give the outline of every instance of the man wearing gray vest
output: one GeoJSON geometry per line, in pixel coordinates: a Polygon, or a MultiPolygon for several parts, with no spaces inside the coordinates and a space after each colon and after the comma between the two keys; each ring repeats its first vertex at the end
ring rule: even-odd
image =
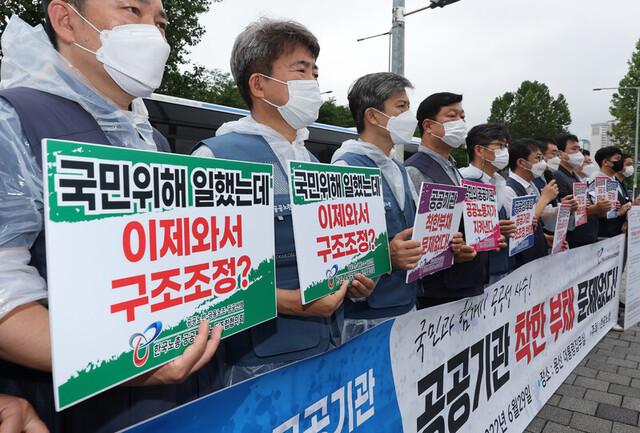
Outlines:
{"type": "Polygon", "coordinates": [[[214,137],[203,141],[191,152],[194,156],[219,158],[272,164],[274,169],[274,214],[276,269],[276,294],[278,317],[226,339],[226,383],[230,385],[285,365],[326,351],[340,344],[343,315],[342,304],[345,296],[356,297],[367,296],[373,288],[374,282],[359,273],[349,289],[349,281],[344,281],[339,290],[306,305],[302,304],[298,278],[288,181],[288,161],[292,160],[317,162],[316,158],[305,148],[304,142],[309,136],[308,126],[316,120],[322,102],[317,81],[318,73],[316,62],[320,49],[317,39],[308,29],[296,22],[262,19],[251,24],[236,38],[231,57],[231,70],[241,96],[251,111],[251,116],[222,125],[214,137]]]}
{"type": "Polygon", "coordinates": [[[149,125],[146,109],[140,97],[147,96],[160,85],[169,49],[164,36],[167,18],[160,0],[137,1],[125,8],[118,0],[44,0],[46,31],[40,26],[33,28],[14,15],[2,35],[3,54],[0,99],[0,274],[0,392],[28,399],[51,431],[115,431],[221,387],[214,364],[210,362],[220,342],[221,328],[216,326],[209,341],[208,322],[202,322],[196,341],[179,358],[129,382],[128,386],[116,387],[60,413],[54,412],[51,376],[51,343],[49,333],[49,313],[46,305],[47,293],[43,222],[43,196],[40,142],[41,138],[55,138],[155,151],[170,151],[167,141],[149,125]],[[205,366],[201,380],[190,374],[205,366]],[[134,385],[160,385],[141,388],[134,385]]]}

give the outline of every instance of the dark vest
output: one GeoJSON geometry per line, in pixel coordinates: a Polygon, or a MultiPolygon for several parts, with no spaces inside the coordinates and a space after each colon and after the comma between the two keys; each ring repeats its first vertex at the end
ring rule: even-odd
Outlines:
{"type": "MultiPolygon", "coordinates": [[[[326,351],[329,347],[330,337],[337,341],[341,332],[343,313],[341,307],[330,318],[314,317],[304,317],[280,314],[274,319],[228,338],[226,342],[227,362],[234,365],[259,365],[278,362],[290,362],[306,358],[326,351]]],[[[216,158],[271,164],[274,170],[275,240],[276,268],[276,288],[290,290],[299,290],[299,285],[288,181],[285,169],[267,142],[262,136],[234,133],[229,133],[202,141],[199,145],[205,145],[211,150],[216,158]]],[[[316,158],[311,155],[312,162],[318,162],[316,158]]]]}
{"type": "MultiPolygon", "coordinates": [[[[416,304],[416,299],[420,285],[417,281],[406,285],[406,271],[401,269],[392,269],[392,273],[381,276],[374,290],[367,298],[366,302],[354,302],[349,299],[345,299],[345,317],[355,319],[370,319],[396,316],[410,311],[416,304]]],[[[397,234],[413,226],[415,218],[415,208],[407,174],[405,168],[398,162],[393,160],[402,173],[404,190],[404,207],[401,208],[386,178],[382,175],[383,194],[387,232],[389,242],[397,234]]],[[[338,160],[344,161],[351,166],[378,167],[374,161],[366,156],[354,153],[345,153],[338,160]]]]}
{"type": "MultiPolygon", "coordinates": [[[[473,296],[483,293],[484,287],[488,282],[489,272],[489,252],[480,252],[472,261],[463,263],[456,263],[449,268],[421,278],[425,298],[450,299],[473,296]]],[[[405,166],[412,166],[424,173],[428,173],[435,183],[457,186],[452,181],[440,164],[424,152],[417,152],[405,162],[405,166]]],[[[461,221],[460,231],[464,233],[464,225],[461,221]]]]}
{"type": "MultiPolygon", "coordinates": [[[[534,245],[531,247],[513,256],[515,261],[515,267],[517,268],[538,258],[548,255],[548,249],[544,233],[544,225],[543,223],[539,218],[537,228],[534,232],[534,245]]],[[[517,181],[513,178],[509,177],[507,180],[507,186],[514,190],[518,197],[529,195],[524,187],[517,181]]]]}
{"type": "MultiPolygon", "coordinates": [[[[598,218],[597,214],[588,215],[587,223],[584,224],[577,227],[573,230],[568,231],[566,239],[571,245],[572,242],[587,243],[592,243],[597,242],[599,226],[598,218]]],[[[566,184],[568,194],[573,194],[573,184],[581,182],[579,180],[569,175],[562,165],[558,170],[553,173],[554,179],[556,179],[558,183],[562,182],[566,184]]],[[[558,199],[562,199],[563,197],[558,196],[558,199]]]]}
{"type": "MultiPolygon", "coordinates": [[[[51,374],[30,369],[0,360],[0,392],[18,396],[27,399],[52,432],[104,432],[118,430],[222,388],[222,363],[215,359],[208,365],[179,385],[143,387],[117,387],[100,394],[59,413],[55,413],[51,374]]],[[[20,119],[23,130],[36,159],[41,164],[41,139],[48,138],[112,145],[93,117],[75,102],[44,92],[28,88],[13,88],[0,91],[0,96],[13,106],[20,119]]],[[[31,263],[46,280],[46,261],[43,229],[31,250],[32,258],[31,263]]],[[[159,150],[170,152],[168,142],[158,131],[154,130],[154,138],[159,150]]]]}

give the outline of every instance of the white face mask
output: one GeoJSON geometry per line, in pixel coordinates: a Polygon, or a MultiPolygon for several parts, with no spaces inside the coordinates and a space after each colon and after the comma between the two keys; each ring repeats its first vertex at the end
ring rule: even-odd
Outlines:
{"type": "Polygon", "coordinates": [[[634,167],[632,166],[628,166],[621,172],[625,178],[627,178],[633,175],[634,171],[634,167]]]}
{"type": "Polygon", "coordinates": [[[73,6],[69,5],[84,21],[100,34],[101,46],[96,53],[76,43],[74,45],[95,55],[97,60],[101,62],[109,75],[124,92],[136,97],[148,97],[160,86],[170,49],[161,32],[156,26],[148,24],[130,24],[117,26],[110,30],[99,30],[78,12],[73,6]]]}
{"type": "Polygon", "coordinates": [[[432,133],[430,134],[440,139],[451,147],[453,148],[457,148],[463,143],[466,138],[467,134],[467,129],[466,122],[460,118],[459,120],[446,122],[442,124],[435,121],[432,122],[439,124],[443,126],[445,131],[445,135],[442,138],[432,133]]]}
{"type": "MultiPolygon", "coordinates": [[[[533,163],[531,168],[526,170],[531,171],[535,178],[538,178],[543,176],[544,172],[547,168],[547,166],[546,162],[542,161],[539,162],[534,164],[533,163]]],[[[530,162],[525,160],[528,164],[532,164],[530,162]]]]}
{"type": "Polygon", "coordinates": [[[596,167],[592,164],[586,164],[582,169],[582,173],[586,176],[584,177],[589,178],[598,171],[596,167]]]}
{"type": "Polygon", "coordinates": [[[498,149],[494,150],[487,147],[485,149],[493,152],[495,157],[494,161],[490,161],[492,165],[493,165],[500,170],[504,169],[508,165],[509,159],[509,154],[508,149],[504,148],[505,149],[498,149]]]}
{"type": "Polygon", "coordinates": [[[406,111],[397,116],[390,116],[374,108],[375,111],[389,118],[389,120],[386,127],[378,124],[378,126],[387,130],[390,132],[391,139],[394,144],[397,145],[409,144],[415,132],[417,125],[417,120],[414,114],[409,110],[406,111]]]}
{"type": "Polygon", "coordinates": [[[552,171],[557,171],[559,168],[561,161],[560,157],[559,156],[555,156],[557,157],[552,158],[547,161],[546,161],[548,169],[552,171]]]}
{"type": "Polygon", "coordinates": [[[266,75],[260,74],[262,76],[282,84],[287,85],[288,89],[289,97],[288,101],[285,105],[279,106],[263,98],[261,99],[270,105],[277,108],[283,118],[293,129],[298,130],[307,127],[317,120],[319,114],[319,110],[323,103],[317,80],[291,80],[286,82],[270,77],[266,75]]]}
{"type": "Polygon", "coordinates": [[[581,152],[577,152],[572,154],[567,154],[569,158],[568,163],[574,169],[579,167],[583,165],[584,161],[584,156],[581,152]]]}

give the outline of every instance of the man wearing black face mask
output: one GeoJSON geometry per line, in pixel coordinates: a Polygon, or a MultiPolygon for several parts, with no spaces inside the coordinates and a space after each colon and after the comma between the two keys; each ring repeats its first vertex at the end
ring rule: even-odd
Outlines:
{"type": "Polygon", "coordinates": [[[606,177],[619,182],[617,194],[617,203],[613,204],[618,207],[618,217],[609,219],[605,217],[599,218],[599,223],[598,238],[604,238],[613,237],[622,233],[622,226],[626,219],[626,213],[631,205],[628,198],[623,189],[625,185],[621,185],[615,175],[624,171],[624,161],[622,157],[622,151],[618,148],[613,146],[609,146],[600,149],[596,152],[595,159],[600,168],[600,172],[596,176],[606,177]]]}

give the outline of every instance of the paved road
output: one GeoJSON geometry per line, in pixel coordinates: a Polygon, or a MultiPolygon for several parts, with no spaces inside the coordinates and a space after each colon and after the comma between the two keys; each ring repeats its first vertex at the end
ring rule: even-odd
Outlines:
{"type": "Polygon", "coordinates": [[[610,331],[594,348],[571,374],[533,420],[524,432],[532,433],[578,432],[601,433],[640,433],[640,324],[622,332],[610,331]]]}

